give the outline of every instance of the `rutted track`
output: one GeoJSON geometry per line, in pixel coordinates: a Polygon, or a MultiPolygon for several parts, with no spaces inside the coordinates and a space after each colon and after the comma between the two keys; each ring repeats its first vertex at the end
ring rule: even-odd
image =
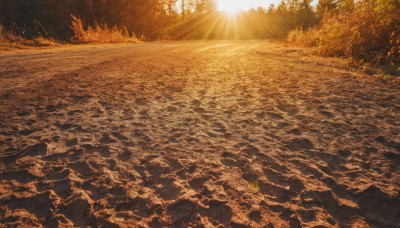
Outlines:
{"type": "Polygon", "coordinates": [[[328,226],[367,225],[381,227],[399,227],[400,201],[400,92],[398,88],[371,80],[366,75],[348,70],[336,60],[313,56],[303,49],[288,47],[266,41],[230,42],[205,41],[96,46],[0,55],[0,62],[0,180],[0,223],[36,226],[40,225],[101,226],[117,225],[158,227],[165,226],[183,227],[187,225],[264,227],[269,225],[282,226],[328,226]]]}

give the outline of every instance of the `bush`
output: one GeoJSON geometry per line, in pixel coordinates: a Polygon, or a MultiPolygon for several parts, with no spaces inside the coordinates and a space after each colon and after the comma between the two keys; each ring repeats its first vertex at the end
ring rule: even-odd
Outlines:
{"type": "Polygon", "coordinates": [[[396,0],[365,0],[353,4],[351,9],[339,9],[334,12],[326,12],[319,25],[304,32],[300,30],[292,31],[287,39],[291,42],[309,46],[316,46],[321,54],[349,57],[379,64],[385,64],[398,65],[400,62],[400,16],[400,2],[396,0]]]}
{"type": "Polygon", "coordinates": [[[70,16],[72,17],[72,22],[70,27],[73,33],[72,41],[79,43],[113,43],[132,42],[136,42],[139,40],[133,35],[131,36],[125,27],[119,28],[116,26],[109,28],[106,24],[103,26],[97,25],[93,27],[89,26],[85,28],[81,19],[74,16],[70,16]]]}
{"type": "Polygon", "coordinates": [[[289,42],[294,43],[299,45],[311,47],[318,46],[320,39],[320,33],[315,29],[311,29],[305,32],[303,29],[299,29],[299,28],[290,32],[289,31],[288,38],[287,38],[289,42]]]}
{"type": "Polygon", "coordinates": [[[55,41],[54,39],[48,38],[44,38],[43,36],[39,36],[35,38],[31,39],[28,39],[24,37],[16,32],[12,30],[7,30],[2,26],[0,24],[0,47],[8,49],[19,48],[39,47],[50,46],[56,46],[60,45],[59,42],[55,41]]]}
{"type": "Polygon", "coordinates": [[[7,31],[4,27],[0,25],[0,45],[3,46],[10,46],[10,45],[18,43],[18,42],[23,40],[23,38],[10,31],[7,31]]]}

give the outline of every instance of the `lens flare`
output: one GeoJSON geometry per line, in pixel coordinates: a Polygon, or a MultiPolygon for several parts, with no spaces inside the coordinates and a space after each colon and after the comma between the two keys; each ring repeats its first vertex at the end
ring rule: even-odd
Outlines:
{"type": "Polygon", "coordinates": [[[241,11],[247,10],[254,7],[258,7],[257,6],[253,4],[255,3],[248,0],[218,0],[218,10],[224,12],[231,14],[235,14],[241,11]]]}

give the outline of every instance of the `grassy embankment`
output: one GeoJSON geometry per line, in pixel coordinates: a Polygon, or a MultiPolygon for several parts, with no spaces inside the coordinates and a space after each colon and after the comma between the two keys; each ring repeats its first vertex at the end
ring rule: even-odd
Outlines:
{"type": "MultiPolygon", "coordinates": [[[[137,42],[140,40],[133,34],[129,34],[126,28],[119,28],[115,26],[110,28],[106,24],[102,26],[98,25],[93,27],[89,26],[84,26],[81,19],[74,16],[72,16],[71,28],[72,36],[70,43],[77,44],[86,43],[120,43],[137,42]]],[[[33,38],[28,38],[24,36],[24,32],[19,32],[11,30],[7,30],[2,26],[0,24],[0,50],[25,49],[41,47],[50,47],[59,46],[68,42],[58,40],[48,37],[40,36],[33,38]]]]}
{"type": "Polygon", "coordinates": [[[314,47],[317,53],[326,56],[337,56],[344,57],[350,60],[351,64],[358,66],[367,73],[380,75],[384,80],[398,80],[394,76],[400,76],[400,5],[393,1],[374,1],[372,2],[362,2],[337,9],[336,11],[327,12],[318,25],[305,31],[298,29],[289,33],[288,37],[288,41],[295,44],[310,47],[314,47]]]}

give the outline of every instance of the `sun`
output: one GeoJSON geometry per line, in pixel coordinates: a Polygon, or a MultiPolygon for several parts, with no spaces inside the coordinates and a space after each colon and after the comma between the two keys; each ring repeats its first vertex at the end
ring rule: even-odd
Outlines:
{"type": "Polygon", "coordinates": [[[218,10],[224,12],[231,13],[229,14],[234,14],[244,10],[247,10],[253,6],[249,5],[249,1],[247,0],[218,0],[218,10]]]}

